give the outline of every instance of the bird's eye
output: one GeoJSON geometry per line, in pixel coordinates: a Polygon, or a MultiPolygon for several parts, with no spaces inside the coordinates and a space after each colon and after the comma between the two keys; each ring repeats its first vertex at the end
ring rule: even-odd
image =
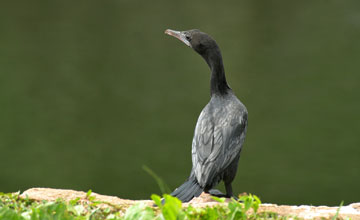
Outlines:
{"type": "Polygon", "coordinates": [[[192,38],[188,35],[186,35],[186,40],[190,41],[191,39],[192,38]]]}

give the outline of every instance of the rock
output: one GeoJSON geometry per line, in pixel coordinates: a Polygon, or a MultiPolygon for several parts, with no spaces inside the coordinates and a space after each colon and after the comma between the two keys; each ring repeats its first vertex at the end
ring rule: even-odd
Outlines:
{"type": "MultiPolygon", "coordinates": [[[[259,208],[258,212],[272,212],[277,213],[282,216],[296,216],[303,219],[331,219],[336,214],[338,207],[316,206],[309,206],[305,205],[299,206],[293,206],[270,204],[261,204],[259,208]]],[[[45,200],[50,201],[54,201],[59,198],[68,201],[78,198],[82,201],[87,202],[89,199],[86,192],[70,190],[45,188],[32,188],[23,192],[20,196],[22,198],[26,198],[39,201],[45,200]]],[[[92,193],[91,195],[95,201],[101,201],[113,206],[129,206],[134,204],[137,202],[144,202],[151,206],[154,204],[151,200],[133,200],[123,199],[113,196],[108,196],[92,193]]],[[[338,217],[343,219],[350,218],[353,220],[360,220],[360,203],[355,203],[341,207],[338,217]]],[[[190,205],[194,207],[202,207],[218,205],[220,204],[213,200],[209,194],[203,193],[198,197],[187,203],[182,204],[186,206],[190,205]]],[[[228,198],[224,204],[230,201],[228,198]]]]}
{"type": "MultiPolygon", "coordinates": [[[[336,213],[339,207],[315,206],[309,206],[307,205],[295,206],[279,205],[269,204],[262,204],[259,209],[260,212],[268,211],[277,213],[282,216],[296,216],[303,219],[331,219],[336,213]]],[[[344,219],[349,218],[353,220],[360,220],[360,208],[359,210],[360,203],[354,203],[347,206],[342,206],[339,212],[338,218],[344,219]]]]}
{"type": "MultiPolygon", "coordinates": [[[[32,188],[23,192],[20,196],[22,198],[28,198],[32,200],[41,201],[45,200],[48,201],[54,201],[60,198],[66,201],[74,200],[75,199],[80,198],[80,200],[85,202],[90,200],[87,198],[87,194],[86,192],[71,190],[62,189],[42,188],[32,188]]],[[[121,199],[114,196],[110,196],[102,195],[95,193],[91,193],[91,196],[94,197],[94,201],[101,201],[116,206],[122,206],[126,205],[127,206],[132,205],[139,201],[147,203],[151,205],[154,203],[150,200],[135,200],[121,199]]]]}

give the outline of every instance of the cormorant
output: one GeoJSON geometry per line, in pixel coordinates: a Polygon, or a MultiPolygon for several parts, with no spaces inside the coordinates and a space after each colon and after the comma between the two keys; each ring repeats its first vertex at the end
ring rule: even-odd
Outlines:
{"type": "Polygon", "coordinates": [[[188,202],[193,198],[199,196],[203,191],[218,196],[234,197],[231,184],[236,174],[241,151],[245,138],[247,127],[247,109],[238,99],[228,85],[226,80],[222,57],[219,47],[213,38],[205,33],[198,30],[178,31],[167,29],[165,33],[178,39],[193,49],[204,58],[211,70],[210,91],[211,97],[210,101],[201,112],[197,122],[192,143],[192,168],[189,179],[170,194],[176,197],[183,202],[188,202]],[[222,194],[219,190],[213,189],[220,181],[224,181],[226,191],[226,195],[222,194]]]}

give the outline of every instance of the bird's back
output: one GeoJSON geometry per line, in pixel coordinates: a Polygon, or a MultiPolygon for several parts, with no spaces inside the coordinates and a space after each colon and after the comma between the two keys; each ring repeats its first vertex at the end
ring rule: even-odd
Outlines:
{"type": "Polygon", "coordinates": [[[223,96],[212,96],[211,100],[202,111],[197,122],[192,145],[192,150],[193,172],[201,187],[212,187],[218,183],[222,179],[221,175],[231,163],[240,153],[242,144],[245,138],[247,122],[247,112],[246,108],[236,97],[232,92],[223,96]]]}

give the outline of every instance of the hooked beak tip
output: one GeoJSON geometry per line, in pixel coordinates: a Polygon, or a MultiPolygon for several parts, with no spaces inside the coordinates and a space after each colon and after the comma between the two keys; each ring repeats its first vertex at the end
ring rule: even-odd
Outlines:
{"type": "Polygon", "coordinates": [[[166,29],[164,33],[170,36],[172,36],[178,39],[184,43],[188,46],[191,47],[191,46],[190,42],[186,39],[182,32],[169,29],[166,29]]]}
{"type": "Polygon", "coordinates": [[[166,29],[164,33],[171,36],[179,38],[181,34],[181,33],[182,32],[169,29],[166,29]]]}

